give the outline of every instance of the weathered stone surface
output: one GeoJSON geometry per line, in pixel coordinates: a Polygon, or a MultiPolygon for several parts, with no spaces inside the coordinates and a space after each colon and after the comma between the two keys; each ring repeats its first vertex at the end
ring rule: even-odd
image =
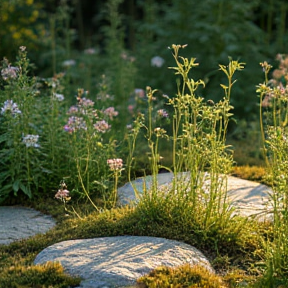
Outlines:
{"type": "Polygon", "coordinates": [[[209,262],[199,250],[187,244],[177,241],[170,240],[162,238],[150,237],[124,236],[77,240],[73,240],[61,242],[48,247],[38,254],[34,262],[36,264],[42,264],[48,261],[59,261],[67,272],[71,275],[82,277],[84,279],[81,283],[80,288],[100,288],[125,287],[136,283],[136,279],[147,273],[157,267],[163,265],[173,267],[186,263],[193,265],[197,263],[204,265],[208,270],[213,270],[209,262]]]}
{"type": "MultiPolygon", "coordinates": [[[[255,182],[231,176],[227,176],[227,193],[228,199],[236,209],[236,212],[244,216],[248,216],[262,213],[267,210],[269,195],[273,191],[268,186],[255,182]]],[[[149,190],[152,184],[152,179],[151,175],[146,177],[138,178],[130,183],[127,183],[118,189],[118,205],[123,205],[132,204],[138,201],[142,194],[144,189],[149,190]]],[[[158,188],[163,190],[172,188],[173,177],[174,177],[173,173],[162,173],[157,176],[158,188]]],[[[185,172],[178,175],[184,183],[189,181],[189,173],[185,172]]],[[[208,190],[210,181],[208,172],[204,174],[205,179],[203,187],[208,190]]]]}
{"type": "Polygon", "coordinates": [[[43,233],[47,232],[50,228],[54,227],[56,223],[51,216],[45,215],[36,210],[19,206],[0,206],[0,244],[8,244],[14,241],[27,238],[36,234],[43,233]]]}

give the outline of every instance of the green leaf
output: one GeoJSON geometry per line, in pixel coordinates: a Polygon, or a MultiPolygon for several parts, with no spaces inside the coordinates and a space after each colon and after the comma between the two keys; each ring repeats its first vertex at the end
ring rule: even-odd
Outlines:
{"type": "Polygon", "coordinates": [[[12,189],[13,187],[14,194],[18,192],[19,190],[20,181],[18,178],[13,184],[12,189]]]}
{"type": "Polygon", "coordinates": [[[7,194],[11,192],[12,184],[11,185],[10,183],[0,188],[0,197],[2,197],[2,194],[7,194]]]}
{"type": "Polygon", "coordinates": [[[30,198],[32,197],[31,191],[29,187],[25,186],[21,181],[19,184],[20,188],[24,193],[26,195],[30,198]]]}
{"type": "Polygon", "coordinates": [[[0,183],[5,181],[10,175],[10,171],[4,171],[0,173],[0,183]]]}
{"type": "Polygon", "coordinates": [[[5,134],[0,135],[0,143],[7,141],[9,137],[8,133],[3,133],[5,134]]]}

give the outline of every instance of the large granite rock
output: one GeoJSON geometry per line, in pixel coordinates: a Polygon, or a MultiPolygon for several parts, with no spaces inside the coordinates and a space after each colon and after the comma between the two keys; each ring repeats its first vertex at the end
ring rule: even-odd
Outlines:
{"type": "Polygon", "coordinates": [[[48,247],[38,254],[34,262],[36,264],[42,264],[48,261],[59,261],[67,272],[71,275],[83,277],[80,288],[101,288],[124,287],[130,286],[136,283],[136,279],[149,272],[156,267],[163,265],[170,267],[174,267],[186,263],[203,265],[212,272],[213,270],[209,262],[199,250],[187,244],[181,242],[154,237],[122,236],[116,237],[109,237],[79,240],[73,240],[61,242],[48,247]]]}

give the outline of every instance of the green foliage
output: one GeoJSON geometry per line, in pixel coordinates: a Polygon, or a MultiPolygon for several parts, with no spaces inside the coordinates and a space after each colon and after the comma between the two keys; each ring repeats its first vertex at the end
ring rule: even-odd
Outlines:
{"type": "Polygon", "coordinates": [[[88,93],[82,89],[78,89],[77,104],[67,109],[67,102],[63,93],[64,89],[63,84],[67,79],[62,73],[46,79],[31,77],[29,74],[31,66],[26,54],[26,47],[20,47],[18,60],[13,67],[5,58],[1,69],[3,88],[0,92],[1,110],[0,118],[1,124],[0,152],[1,156],[0,181],[1,185],[0,202],[4,201],[13,191],[15,196],[21,191],[30,198],[34,196],[51,197],[56,185],[64,178],[67,183],[74,191],[79,199],[82,194],[89,199],[94,194],[107,200],[112,183],[109,179],[113,178],[113,173],[109,173],[109,168],[107,164],[108,158],[115,157],[116,143],[114,137],[108,131],[111,127],[110,123],[119,113],[112,107],[106,107],[108,94],[105,94],[105,101],[98,100],[99,109],[94,109],[94,102],[86,97],[88,93]]]}
{"type": "MultiPolygon", "coordinates": [[[[270,51],[265,42],[265,32],[258,27],[254,20],[255,16],[252,11],[256,10],[260,5],[259,1],[243,1],[239,2],[206,0],[198,3],[191,1],[169,1],[159,4],[155,4],[156,12],[148,10],[150,14],[146,16],[150,21],[145,25],[150,25],[153,42],[152,52],[158,51],[158,55],[164,58],[165,62],[165,66],[171,64],[168,57],[168,52],[162,49],[172,43],[181,43],[193,48],[193,55],[201,62],[201,66],[194,73],[194,79],[202,78],[206,84],[206,88],[202,93],[206,96],[212,97],[213,101],[218,101],[222,96],[218,91],[219,83],[223,82],[223,76],[217,73],[217,63],[223,63],[230,56],[249,64],[243,73],[243,78],[239,79],[239,84],[234,90],[235,97],[231,99],[231,103],[235,108],[235,113],[238,117],[252,115],[257,111],[255,98],[251,96],[254,92],[254,84],[260,81],[261,74],[258,69],[258,64],[263,58],[263,54],[266,53],[271,57],[270,51]],[[264,46],[266,52],[262,52],[264,46]]],[[[169,86],[168,80],[172,77],[163,69],[159,68],[160,80],[153,85],[163,90],[168,94],[174,88],[169,86]],[[166,79],[164,83],[162,78],[166,79]]],[[[145,32],[141,34],[142,29],[139,24],[139,33],[145,37],[145,32]]],[[[149,47],[146,47],[147,54],[151,55],[149,47]]],[[[144,49],[139,42],[139,50],[144,49]]],[[[147,67],[147,73],[150,73],[147,67]]]]}
{"type": "MultiPolygon", "coordinates": [[[[197,95],[197,89],[205,83],[201,80],[195,81],[190,75],[192,69],[198,65],[193,58],[189,59],[179,55],[179,50],[186,47],[179,45],[172,45],[172,54],[176,62],[176,67],[170,68],[176,70],[175,74],[181,78],[177,80],[179,93],[173,98],[168,98],[168,105],[172,107],[172,136],[153,119],[154,103],[157,91],[147,87],[147,120],[143,114],[140,123],[135,122],[135,128],[131,130],[132,135],[137,135],[139,127],[144,129],[148,147],[150,151],[149,155],[150,169],[152,173],[152,186],[150,190],[144,188],[144,195],[138,205],[151,220],[161,223],[172,220],[180,223],[182,218],[197,223],[199,230],[203,229],[203,234],[208,233],[214,229],[225,230],[233,212],[226,200],[227,196],[226,185],[227,180],[223,174],[227,174],[230,170],[232,165],[232,157],[225,143],[229,119],[233,114],[229,111],[233,108],[230,104],[231,88],[236,81],[233,77],[235,72],[243,69],[243,63],[231,60],[227,66],[221,64],[219,69],[227,75],[228,85],[221,84],[224,91],[223,99],[216,104],[211,100],[206,102],[203,98],[197,95]],[[157,176],[159,169],[163,168],[160,161],[161,153],[158,142],[168,140],[172,141],[172,168],[164,167],[175,175],[172,186],[160,192],[157,184],[157,176]],[[169,215],[167,220],[165,214],[169,215]],[[160,218],[164,217],[165,221],[160,218]]],[[[130,147],[135,150],[134,146],[130,143],[130,147]]],[[[128,157],[132,161],[133,155],[128,157]]],[[[131,162],[127,161],[128,168],[131,162]]],[[[235,233],[239,232],[236,226],[235,233]]]]}
{"type": "Polygon", "coordinates": [[[287,62],[288,57],[284,55],[278,55],[277,57],[280,62],[279,69],[274,71],[272,79],[268,81],[268,74],[272,66],[266,62],[261,63],[265,74],[265,79],[264,83],[257,86],[257,92],[260,98],[260,119],[264,154],[267,166],[269,180],[271,181],[273,192],[271,195],[271,201],[273,220],[273,238],[266,241],[266,250],[267,248],[266,263],[267,267],[264,282],[271,287],[276,287],[280,284],[287,285],[288,273],[287,269],[288,261],[288,251],[287,246],[288,232],[287,228],[288,226],[287,201],[288,197],[287,190],[288,169],[287,122],[288,117],[287,108],[288,91],[287,90],[288,77],[287,70],[288,65],[287,62]]]}
{"type": "MultiPolygon", "coordinates": [[[[71,27],[73,9],[68,2],[62,1],[55,14],[51,16],[43,45],[49,48],[47,53],[42,53],[38,65],[45,68],[41,73],[54,76],[48,79],[32,77],[33,72],[24,47],[20,48],[18,60],[13,66],[4,58],[1,69],[0,107],[0,203],[21,193],[28,197],[51,198],[59,182],[65,180],[75,200],[88,198],[98,212],[102,212],[97,203],[107,208],[114,206],[120,171],[109,170],[106,159],[127,156],[124,178],[130,179],[141,169],[152,173],[153,183],[151,191],[147,191],[136,209],[117,209],[86,217],[81,208],[76,208],[82,220],[78,222],[72,220],[66,227],[23,243],[9,245],[10,253],[14,247],[29,263],[31,254],[60,239],[121,235],[149,235],[181,240],[199,247],[217,256],[215,263],[228,267],[233,259],[249,254],[255,248],[262,249],[254,238],[249,238],[255,231],[247,226],[247,219],[233,217],[233,210],[226,201],[226,180],[218,175],[230,172],[233,160],[226,138],[233,105],[236,109],[233,113],[254,113],[256,107],[251,92],[261,72],[255,68],[264,53],[270,58],[278,48],[285,49],[285,14],[288,6],[282,1],[270,1],[269,5],[258,1],[216,1],[206,0],[196,5],[193,1],[156,3],[152,1],[139,2],[144,14],[136,26],[137,36],[130,44],[135,48],[127,50],[125,30],[126,18],[121,14],[122,0],[109,0],[105,5],[101,19],[104,23],[103,40],[81,53],[72,47],[76,36],[71,27]],[[173,88],[171,77],[165,66],[173,66],[164,47],[175,41],[189,44],[195,50],[194,54],[202,64],[198,67],[195,59],[177,55],[179,50],[187,45],[172,45],[178,88],[173,88]],[[176,173],[185,171],[184,177],[175,178],[172,188],[158,192],[156,175],[162,167],[176,173]],[[249,62],[242,78],[233,89],[237,97],[230,98],[231,89],[235,82],[233,75],[244,66],[230,57],[229,65],[219,65],[222,74],[210,70],[220,62],[226,61],[228,55],[249,62]],[[105,120],[107,125],[114,119],[104,112],[107,106],[116,108],[122,118],[114,120],[110,131],[103,133],[94,128],[98,121],[105,120]],[[256,25],[253,18],[258,7],[268,18],[267,29],[256,25]],[[277,41],[272,37],[273,15],[280,6],[282,10],[277,15],[277,41]],[[74,91],[83,86],[89,93],[80,88],[76,97],[76,112],[66,114],[70,105],[75,103],[74,91]],[[170,119],[160,119],[158,111],[164,107],[172,115],[170,119]],[[161,90],[146,89],[147,95],[136,87],[144,87],[148,84],[161,90]],[[166,165],[161,157],[168,151],[172,160],[166,165]],[[209,172],[208,194],[204,187],[206,174],[198,171],[209,172]],[[135,120],[129,133],[124,127],[135,120]],[[153,59],[156,50],[161,57],[153,59]],[[270,45],[272,40],[280,45],[270,45]],[[209,96],[208,102],[201,96],[209,96]],[[87,107],[82,103],[93,103],[87,107]],[[215,89],[220,84],[223,89],[215,89]],[[189,74],[192,68],[193,79],[189,74]],[[65,101],[60,100],[65,94],[65,101]]],[[[269,63],[263,63],[266,81],[259,85],[261,124],[264,118],[268,126],[261,125],[264,157],[268,165],[269,179],[274,191],[272,198],[274,222],[271,234],[260,233],[260,239],[266,246],[266,272],[260,286],[267,287],[286,285],[288,260],[287,205],[287,81],[287,56],[278,54],[281,66],[273,72],[274,81],[268,81],[269,63]]],[[[24,25],[38,23],[37,11],[41,6],[31,6],[32,1],[7,1],[2,1],[1,20],[11,33],[3,35],[4,50],[10,48],[11,37],[22,42],[26,38],[34,41],[35,36],[23,28],[12,27],[14,17],[26,18],[24,25]],[[23,17],[14,8],[20,6],[27,15],[23,17]]],[[[15,266],[7,283],[17,278],[15,285],[27,285],[17,275],[29,275],[28,279],[40,278],[36,268],[19,268],[15,266]]],[[[237,176],[258,180],[263,175],[263,168],[236,168],[237,176]]],[[[35,26],[35,35],[41,34],[42,26],[35,26]]],[[[52,265],[55,273],[61,274],[60,268],[52,265]]],[[[1,262],[11,257],[4,253],[1,262]]]]}
{"type": "MultiPolygon", "coordinates": [[[[70,217],[61,220],[54,229],[52,229],[44,235],[37,235],[28,239],[0,246],[0,265],[2,269],[0,273],[0,279],[6,279],[7,283],[17,283],[19,286],[22,280],[20,276],[14,277],[9,275],[15,275],[17,271],[22,271],[20,275],[25,275],[25,279],[32,282],[35,281],[35,285],[39,284],[40,280],[50,275],[51,270],[56,271],[51,274],[50,280],[59,279],[62,268],[57,264],[52,264],[45,268],[45,266],[35,267],[31,264],[35,258],[36,254],[50,245],[65,240],[126,235],[149,236],[162,237],[168,239],[173,239],[183,241],[200,249],[211,259],[218,255],[228,255],[232,262],[245,263],[247,256],[254,264],[253,259],[250,255],[254,253],[259,243],[256,238],[256,234],[250,231],[255,231],[255,227],[249,225],[240,233],[235,234],[237,238],[230,240],[231,234],[227,232],[215,231],[208,235],[203,235],[201,229],[197,228],[196,224],[187,217],[175,221],[167,221],[163,217],[168,217],[164,210],[162,215],[161,215],[163,222],[155,221],[147,216],[138,208],[123,207],[104,211],[101,214],[95,211],[86,216],[82,213],[82,219],[70,217]],[[28,274],[27,270],[35,271],[28,274]],[[44,272],[37,274],[39,270],[44,272]]],[[[68,287],[62,283],[74,283],[62,278],[57,284],[61,287],[68,287]]],[[[55,204],[46,202],[45,211],[55,208],[55,204]]],[[[237,221],[231,221],[231,227],[237,225],[237,221]]],[[[79,210],[83,212],[85,208],[80,205],[79,210]]],[[[208,276],[205,271],[204,277],[208,276]]]]}
{"type": "Polygon", "coordinates": [[[23,288],[36,287],[47,288],[52,287],[56,288],[75,287],[80,284],[80,278],[74,278],[65,274],[63,268],[59,263],[54,263],[48,262],[43,265],[31,266],[25,266],[17,265],[13,266],[8,269],[4,269],[0,272],[0,276],[1,282],[2,287],[13,288],[23,288]]]}
{"type": "MultiPolygon", "coordinates": [[[[271,229],[271,225],[246,220],[244,229],[239,230],[239,233],[233,233],[237,225],[242,226],[238,219],[234,218],[229,223],[225,230],[212,227],[210,231],[205,233],[191,217],[180,215],[170,213],[168,205],[161,210],[162,205],[155,207],[158,211],[158,218],[150,218],[140,207],[132,208],[128,206],[99,212],[93,211],[85,215],[86,206],[82,204],[76,207],[83,219],[71,216],[63,216],[53,201],[48,200],[42,203],[38,200],[33,206],[58,217],[57,226],[46,233],[37,235],[33,237],[6,245],[0,245],[0,280],[5,279],[20,285],[22,279],[18,276],[10,277],[9,271],[22,271],[22,276],[28,269],[35,269],[32,263],[39,252],[50,245],[66,240],[127,235],[160,237],[182,241],[200,249],[208,258],[217,270],[222,274],[229,270],[231,275],[236,265],[242,267],[244,273],[238,277],[226,277],[229,282],[238,281],[240,276],[248,282],[261,274],[253,270],[261,268],[260,260],[264,253],[259,236],[265,237],[271,229]],[[223,266],[224,261],[219,258],[228,259],[227,266],[223,266]],[[246,277],[250,275],[251,279],[246,277]]],[[[37,282],[51,274],[44,271],[61,270],[58,264],[52,264],[48,270],[41,265],[39,269],[43,272],[41,279],[33,273],[29,274],[25,279],[37,282]]],[[[60,275],[53,272],[51,280],[60,275]]],[[[69,281],[59,280],[58,286],[69,281]]],[[[175,275],[180,278],[180,274],[175,270],[175,275]]],[[[206,280],[208,276],[205,271],[203,276],[206,280]]],[[[231,284],[231,288],[238,287],[231,284]]],[[[269,286],[257,286],[269,288],[269,286]]]]}
{"type": "Polygon", "coordinates": [[[187,264],[176,268],[160,267],[153,270],[147,275],[143,276],[136,281],[140,284],[139,287],[148,288],[166,288],[170,287],[179,288],[222,288],[227,287],[223,283],[220,277],[217,276],[200,265],[191,266],[187,264]]]}
{"type": "Polygon", "coordinates": [[[0,118],[1,124],[1,174],[1,186],[0,201],[5,200],[11,190],[12,190],[16,196],[19,190],[31,198],[32,194],[31,187],[39,188],[39,179],[44,171],[44,167],[39,165],[39,158],[42,155],[35,149],[34,151],[32,147],[38,147],[37,140],[37,131],[33,125],[35,118],[34,110],[38,108],[35,99],[36,94],[35,79],[28,77],[29,61],[26,57],[25,47],[20,47],[18,60],[15,67],[11,66],[7,59],[3,59],[3,68],[1,71],[4,82],[4,90],[1,90],[0,98],[3,105],[0,118]],[[31,144],[29,137],[34,139],[31,144]]]}
{"type": "Polygon", "coordinates": [[[260,131],[259,120],[254,119],[250,120],[242,119],[236,122],[231,121],[227,138],[227,145],[231,145],[233,150],[234,161],[237,166],[265,166],[265,163],[262,151],[262,146],[261,135],[260,131]]]}
{"type": "Polygon", "coordinates": [[[1,41],[0,54],[8,58],[14,57],[19,46],[24,45],[35,51],[41,47],[42,49],[41,41],[39,41],[45,34],[45,26],[43,22],[43,14],[45,14],[42,3],[40,1],[28,0],[1,0],[0,7],[0,22],[2,28],[0,32],[1,41]]]}
{"type": "Polygon", "coordinates": [[[64,70],[67,76],[67,84],[65,94],[70,94],[80,86],[94,93],[97,81],[104,73],[111,81],[112,93],[119,103],[126,101],[136,86],[143,89],[147,85],[161,89],[165,94],[174,95],[176,92],[172,83],[173,76],[165,69],[172,64],[166,47],[175,42],[189,45],[193,50],[193,54],[201,62],[201,66],[194,73],[194,79],[203,78],[207,88],[202,91],[204,96],[208,95],[216,102],[222,97],[217,88],[224,78],[217,71],[217,63],[224,63],[229,55],[248,64],[238,85],[234,90],[235,97],[230,102],[235,108],[234,112],[237,118],[253,118],[257,112],[257,103],[253,96],[255,83],[261,82],[261,72],[258,68],[258,63],[264,58],[273,59],[275,54],[287,50],[287,4],[285,0],[273,0],[268,3],[257,0],[250,1],[206,0],[196,3],[186,0],[180,2],[170,1],[139,1],[111,0],[101,3],[90,1],[60,1],[56,8],[50,0],[43,3],[36,1],[13,1],[3,0],[1,10],[2,43],[0,54],[10,58],[21,44],[27,46],[41,74],[46,77],[64,70]],[[151,60],[154,56],[161,56],[165,62],[161,67],[152,67],[151,60]],[[62,66],[65,60],[75,60],[75,65],[68,67],[62,66]]]}
{"type": "Polygon", "coordinates": [[[265,167],[253,166],[245,165],[247,166],[235,166],[233,169],[232,175],[237,177],[253,181],[260,182],[265,182],[264,178],[266,174],[267,173],[265,167]]]}

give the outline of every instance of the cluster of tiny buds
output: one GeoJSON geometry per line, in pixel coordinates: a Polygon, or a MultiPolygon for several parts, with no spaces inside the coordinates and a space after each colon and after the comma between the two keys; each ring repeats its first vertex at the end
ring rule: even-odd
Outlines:
{"type": "Polygon", "coordinates": [[[121,170],[123,166],[123,160],[119,158],[115,158],[117,159],[109,159],[107,160],[107,164],[108,164],[110,169],[114,171],[117,170],[121,170]]]}

